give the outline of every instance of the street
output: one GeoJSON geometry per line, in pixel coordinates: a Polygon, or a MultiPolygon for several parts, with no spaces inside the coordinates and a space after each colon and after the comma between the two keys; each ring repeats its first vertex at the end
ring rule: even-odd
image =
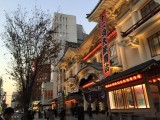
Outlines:
{"type": "MultiPolygon", "coordinates": [[[[93,119],[91,120],[107,120],[107,115],[105,114],[93,114],[93,119]]],[[[78,119],[70,115],[67,115],[66,118],[66,120],[78,120],[78,119]]],[[[39,119],[37,114],[36,113],[35,118],[34,120],[48,120],[43,118],[39,119]]],[[[86,115],[85,113],[85,119],[83,120],[90,120],[87,113],[86,115]]],[[[56,120],[60,120],[59,116],[58,118],[54,119],[56,120]]]]}
{"type": "Polygon", "coordinates": [[[21,120],[22,114],[21,113],[17,113],[15,112],[12,117],[12,120],[21,120]]]}

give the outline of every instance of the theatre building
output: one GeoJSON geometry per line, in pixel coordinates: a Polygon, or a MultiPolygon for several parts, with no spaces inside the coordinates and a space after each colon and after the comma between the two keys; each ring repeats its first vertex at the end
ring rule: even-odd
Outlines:
{"type": "Polygon", "coordinates": [[[101,54],[103,77],[101,79],[88,87],[94,87],[105,88],[107,97],[106,102],[108,106],[108,110],[113,119],[129,120],[133,119],[140,120],[147,120],[160,119],[160,0],[100,0],[96,6],[91,12],[90,14],[87,14],[87,20],[97,22],[99,30],[99,40],[101,41],[102,55],[101,54]],[[113,36],[110,40],[110,35],[113,36]]]}
{"type": "Polygon", "coordinates": [[[104,91],[101,91],[89,90],[88,87],[102,78],[102,74],[101,53],[101,42],[99,36],[99,28],[96,26],[91,32],[84,40],[81,44],[77,43],[67,42],[65,52],[58,64],[58,66],[61,72],[61,83],[58,87],[59,90],[63,91],[63,102],[64,102],[67,113],[69,113],[71,108],[77,104],[81,104],[80,103],[84,105],[84,110],[86,111],[89,104],[92,106],[92,110],[95,111],[96,109],[96,104],[98,104],[100,109],[101,110],[105,110],[104,107],[104,102],[101,101],[105,100],[99,96],[99,101],[95,101],[96,96],[95,95],[93,99],[91,95],[91,99],[87,99],[89,94],[94,94],[98,92],[100,93],[104,91]]]}

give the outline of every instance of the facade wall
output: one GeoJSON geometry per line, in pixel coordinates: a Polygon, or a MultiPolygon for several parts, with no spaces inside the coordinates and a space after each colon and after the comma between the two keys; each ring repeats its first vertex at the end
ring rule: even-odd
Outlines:
{"type": "MultiPolygon", "coordinates": [[[[108,45],[110,49],[115,43],[116,47],[118,60],[121,65],[123,71],[127,70],[147,61],[154,59],[158,61],[160,60],[160,56],[159,49],[160,51],[159,36],[160,27],[159,29],[160,22],[159,9],[158,7],[158,13],[155,15],[148,18],[151,14],[149,12],[147,17],[142,13],[145,7],[154,0],[143,0],[138,1],[134,0],[135,1],[130,1],[123,4],[118,10],[120,10],[119,16],[117,16],[116,21],[117,23],[115,27],[117,31],[116,41],[112,39],[108,45]],[[134,29],[131,32],[127,33],[129,28],[131,30],[132,25],[134,29]],[[126,4],[129,8],[128,11],[126,6],[125,8],[126,4]],[[157,35],[156,39],[153,35],[157,35]],[[154,39],[151,39],[151,36],[154,37],[154,39]],[[153,48],[151,50],[151,43],[153,48]]],[[[152,118],[159,117],[159,108],[160,102],[159,104],[160,97],[158,94],[158,87],[159,81],[158,83],[160,72],[155,72],[157,68],[151,70],[146,74],[144,74],[143,82],[139,81],[140,82],[134,83],[134,82],[122,85],[118,85],[117,87],[111,87],[111,89],[107,88],[109,95],[108,100],[110,101],[111,111],[116,117],[117,114],[117,119],[136,119],[134,118],[141,119],[148,119],[144,117],[152,118]],[[128,98],[126,93],[129,88],[131,88],[130,97],[128,98]],[[139,86],[142,86],[144,92],[139,92],[141,91],[139,86]],[[153,77],[155,78],[154,82],[150,81],[153,77]],[[114,93],[115,97],[111,95],[111,92],[114,93]],[[139,106],[139,104],[143,104],[145,106],[139,106]],[[113,104],[114,99],[117,101],[113,104]],[[155,95],[153,91],[153,89],[155,89],[155,95]],[[138,92],[135,92],[135,87],[138,92]],[[125,99],[130,99],[129,102],[125,99]],[[135,105],[133,109],[133,104],[135,105]],[[134,91],[134,94],[131,93],[134,91]],[[136,102],[136,105],[133,103],[136,102]],[[131,103],[131,99],[133,100],[131,103]],[[148,108],[150,109],[143,109],[148,108]],[[151,74],[152,71],[152,76],[151,74]]],[[[91,15],[90,20],[96,21],[97,17],[100,12],[98,11],[103,11],[104,7],[100,4],[91,15]],[[94,18],[94,14],[95,16],[96,20],[94,18]]],[[[154,10],[153,6],[148,7],[154,10]]],[[[122,76],[122,79],[125,79],[126,76],[122,76]]],[[[114,72],[115,68],[110,68],[114,72]]],[[[158,4],[160,2],[156,0],[155,0],[158,4]]],[[[112,80],[117,81],[118,78],[112,80]]],[[[106,83],[109,83],[106,78],[106,83]]],[[[108,8],[106,5],[106,12],[108,8]]],[[[110,73],[112,77],[113,72],[110,73]]],[[[118,82],[114,84],[119,84],[118,82]]],[[[153,10],[152,14],[153,15],[153,10]]]]}
{"type": "MultiPolygon", "coordinates": [[[[138,39],[140,44],[142,44],[135,48],[130,47],[125,47],[125,53],[124,53],[126,57],[128,65],[126,69],[130,68],[131,67],[141,63],[145,61],[147,61],[153,58],[156,58],[157,60],[157,57],[151,57],[149,48],[147,40],[148,37],[152,35],[158,31],[159,31],[159,26],[158,28],[159,22],[156,20],[151,20],[154,19],[159,15],[155,16],[141,26],[135,30],[135,31],[124,38],[122,39],[126,39],[129,36],[133,36],[137,38],[135,39],[138,39]],[[150,20],[150,24],[149,22],[150,20]],[[138,51],[137,49],[138,47],[138,51]]],[[[120,31],[124,32],[125,31],[130,28],[134,23],[135,25],[135,20],[136,22],[141,19],[142,19],[141,13],[140,11],[144,5],[148,3],[148,1],[147,0],[143,0],[138,2],[133,6],[131,8],[132,10],[131,12],[127,12],[124,16],[131,16],[127,19],[122,17],[118,22],[118,25],[120,29],[120,31]],[[133,14],[131,13],[133,13],[132,11],[137,11],[133,14]]],[[[121,53],[122,57],[120,58],[126,58],[122,55],[122,51],[121,53]]]]}
{"type": "Polygon", "coordinates": [[[56,36],[57,36],[57,38],[63,41],[76,42],[77,42],[77,33],[76,20],[76,16],[63,14],[59,13],[55,13],[54,15],[55,23],[59,24],[58,25],[58,29],[57,33],[58,32],[56,36]]]}
{"type": "MultiPolygon", "coordinates": [[[[108,47],[110,51],[108,51],[114,55],[109,57],[110,61],[113,59],[114,64],[110,66],[111,76],[115,73],[117,74],[128,69],[152,59],[160,60],[160,55],[152,56],[151,55],[150,47],[148,42],[148,38],[152,35],[160,31],[160,26],[159,18],[160,20],[159,12],[157,15],[153,16],[146,22],[139,26],[131,32],[125,36],[123,36],[123,32],[126,32],[132,25],[136,24],[139,20],[143,18],[141,14],[141,9],[146,5],[147,5],[150,0],[142,0],[134,2],[134,4],[130,0],[131,4],[127,6],[129,6],[131,10],[123,11],[126,13],[121,13],[121,16],[117,20],[117,24],[114,26],[118,34],[114,38],[109,41],[108,47]],[[113,46],[115,47],[113,50],[113,46]]],[[[124,112],[128,112],[138,114],[150,113],[152,117],[155,117],[155,112],[154,108],[157,103],[153,103],[153,94],[151,93],[153,90],[151,84],[153,83],[149,83],[150,76],[146,75],[144,78],[137,82],[129,83],[118,87],[114,87],[108,91],[110,97],[106,100],[114,102],[114,97],[112,97],[111,92],[114,92],[116,96],[116,101],[119,101],[115,104],[110,102],[111,107],[115,106],[114,109],[110,108],[111,112],[120,114],[124,112]],[[130,99],[132,102],[127,99],[127,94],[130,95],[130,99]],[[130,92],[126,92],[130,90],[130,92]]],[[[87,78],[90,73],[97,73],[96,70],[90,69],[92,68],[87,68],[83,70],[80,69],[83,68],[83,63],[75,61],[69,68],[65,69],[66,70],[65,74],[65,78],[69,78],[71,74],[77,74],[78,80],[78,85],[82,78],[88,79],[87,78]]],[[[85,61],[89,63],[97,62],[101,63],[101,50],[97,50],[85,61]]],[[[66,88],[65,90],[66,94],[73,92],[69,86],[65,86],[66,88]]],[[[102,71],[97,75],[100,81],[105,79],[104,75],[102,78],[102,71]]],[[[97,103],[92,103],[91,105],[94,111],[97,103]]],[[[103,102],[100,103],[102,109],[104,110],[105,106],[103,102]]],[[[84,100],[84,105],[85,111],[88,103],[84,100]]],[[[84,53],[86,54],[81,58],[78,59],[81,60],[88,54],[84,53]]],[[[91,49],[92,45],[91,43],[89,49],[91,49]]],[[[91,33],[90,36],[94,36],[91,33]]],[[[94,41],[91,38],[90,41],[94,41]]],[[[116,81],[118,78],[112,81],[116,81]]],[[[100,36],[99,33],[96,34],[100,36]]],[[[90,53],[92,51],[92,50],[88,52],[90,53]]],[[[123,76],[123,78],[127,76],[123,76]]],[[[155,86],[157,90],[157,86],[155,86]]]]}
{"type": "Polygon", "coordinates": [[[42,86],[42,100],[41,98],[42,102],[41,100],[42,104],[48,104],[53,98],[53,83],[51,82],[46,82],[44,83],[43,81],[42,86]]]}

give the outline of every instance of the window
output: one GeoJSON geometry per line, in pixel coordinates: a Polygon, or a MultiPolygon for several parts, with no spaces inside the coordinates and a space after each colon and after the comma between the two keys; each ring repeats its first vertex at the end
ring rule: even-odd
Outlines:
{"type": "Polygon", "coordinates": [[[150,2],[145,6],[141,9],[141,13],[142,17],[145,17],[147,15],[156,8],[159,4],[157,3],[153,0],[150,2]]]}
{"type": "Polygon", "coordinates": [[[137,107],[140,108],[146,108],[145,97],[144,99],[144,94],[143,90],[142,85],[136,85],[138,86],[134,86],[135,95],[136,97],[137,107]]]}
{"type": "Polygon", "coordinates": [[[120,109],[124,109],[124,103],[123,99],[122,90],[120,89],[121,90],[116,90],[116,95],[117,103],[117,107],[120,109]]]}
{"type": "Polygon", "coordinates": [[[133,97],[133,93],[131,88],[129,87],[127,88],[125,88],[124,91],[126,99],[126,108],[134,108],[135,104],[133,97]]]}
{"type": "Polygon", "coordinates": [[[110,92],[109,93],[110,103],[111,109],[115,109],[116,107],[115,103],[115,99],[114,96],[115,98],[113,91],[112,91],[110,92]]]}
{"type": "Polygon", "coordinates": [[[153,101],[154,106],[157,112],[160,112],[160,98],[158,84],[156,83],[150,83],[150,87],[153,101]]]}
{"type": "Polygon", "coordinates": [[[138,85],[131,87],[121,89],[112,91],[109,92],[109,94],[110,108],[113,109],[128,109],[143,108],[147,108],[151,107],[149,105],[148,98],[145,86],[145,84],[141,84],[143,85],[138,85]]]}
{"type": "Polygon", "coordinates": [[[154,57],[158,55],[160,55],[160,31],[158,32],[157,33],[153,35],[148,38],[147,38],[150,50],[152,58],[153,57],[154,57]]]}
{"type": "Polygon", "coordinates": [[[116,49],[115,45],[114,45],[110,47],[110,57],[114,57],[118,54],[116,54],[116,49]]]}

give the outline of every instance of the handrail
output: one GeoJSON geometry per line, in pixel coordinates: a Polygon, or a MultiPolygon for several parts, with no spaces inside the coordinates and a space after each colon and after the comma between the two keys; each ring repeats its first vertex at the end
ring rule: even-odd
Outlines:
{"type": "Polygon", "coordinates": [[[148,20],[160,11],[160,5],[158,5],[158,6],[144,17],[141,19],[135,24],[126,31],[124,32],[122,32],[122,37],[125,37],[136,29],[148,20]]]}

